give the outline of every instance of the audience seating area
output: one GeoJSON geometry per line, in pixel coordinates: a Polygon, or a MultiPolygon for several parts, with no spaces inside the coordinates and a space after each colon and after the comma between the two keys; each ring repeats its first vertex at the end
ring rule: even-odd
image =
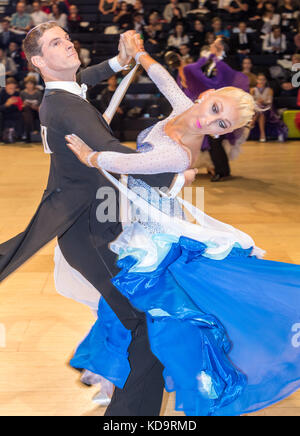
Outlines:
{"type": "MultiPolygon", "coordinates": [[[[88,50],[91,60],[90,65],[96,64],[115,55],[118,49],[119,34],[105,34],[105,28],[114,25],[111,14],[104,16],[98,10],[99,0],[68,0],[68,6],[76,4],[81,20],[81,26],[78,26],[76,33],[71,33],[72,40],[79,40],[82,49],[88,50]]],[[[268,78],[269,86],[274,90],[274,107],[281,110],[298,111],[297,96],[282,92],[279,80],[270,76],[270,67],[276,66],[279,59],[289,59],[298,50],[294,43],[294,37],[297,31],[295,27],[286,33],[287,41],[287,47],[285,53],[275,54],[267,54],[262,52],[262,43],[260,30],[256,22],[248,21],[247,25],[252,26],[255,43],[248,55],[252,59],[253,73],[263,72],[268,78]]],[[[157,120],[157,116],[166,116],[170,110],[170,106],[159,93],[155,85],[146,83],[134,83],[128,91],[129,96],[126,100],[126,112],[135,107],[141,107],[142,111],[138,118],[124,118],[124,140],[135,140],[138,132],[152,124],[157,120]],[[151,109],[154,105],[155,116],[151,116],[151,109]]],[[[205,16],[201,13],[197,14],[188,14],[182,19],[187,30],[187,34],[192,33],[195,20],[198,19],[202,21],[206,34],[214,30],[211,26],[214,17],[222,17],[222,28],[233,34],[239,23],[232,15],[225,15],[216,8],[217,1],[204,2],[214,6],[211,12],[205,16]]],[[[145,41],[149,38],[147,25],[151,22],[151,15],[156,11],[161,22],[165,8],[170,0],[142,0],[144,22],[140,32],[144,34],[145,41]]],[[[165,51],[170,49],[167,45],[168,37],[180,20],[169,23],[164,20],[162,26],[162,40],[159,41],[163,49],[154,55],[163,63],[165,51]]],[[[17,0],[0,1],[0,14],[2,18],[11,16],[15,13],[17,0]]],[[[100,107],[99,103],[102,91],[106,88],[107,83],[98,85],[89,91],[89,98],[95,106],[100,107]]],[[[237,69],[241,68],[240,57],[232,49],[225,60],[233,67],[237,69]]],[[[198,8],[198,0],[184,3],[186,10],[198,8]]],[[[182,3],[175,0],[171,0],[177,8],[182,3]]],[[[65,3],[61,1],[52,1],[48,1],[50,9],[52,3],[65,3]]],[[[297,133],[297,129],[290,129],[290,135],[297,133]]],[[[276,5],[283,2],[272,1],[267,3],[272,3],[276,5]]],[[[133,22],[129,28],[135,28],[135,23],[133,22]]],[[[170,47],[180,52],[179,47],[170,47]]],[[[297,25],[300,23],[300,13],[299,15],[297,25]]],[[[159,38],[155,32],[153,38],[159,38]]],[[[290,119],[286,114],[283,119],[290,119]]],[[[27,5],[34,2],[27,1],[27,5]]],[[[120,33],[126,29],[119,29],[120,33]]],[[[130,11],[134,16],[134,10],[130,11]]],[[[33,138],[38,137],[34,133],[33,138]]],[[[27,74],[25,69],[24,77],[27,74]]],[[[220,33],[215,32],[215,36],[220,33]]],[[[194,55],[194,60],[198,59],[194,55]]],[[[251,2],[255,4],[255,0],[251,2]]]]}

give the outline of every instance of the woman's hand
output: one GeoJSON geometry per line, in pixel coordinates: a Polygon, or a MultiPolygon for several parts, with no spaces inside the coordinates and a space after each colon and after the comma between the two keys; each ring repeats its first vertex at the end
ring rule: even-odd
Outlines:
{"type": "Polygon", "coordinates": [[[195,180],[196,176],[198,173],[198,169],[196,168],[192,169],[190,169],[185,171],[184,173],[185,181],[184,187],[190,186],[195,180]]]}
{"type": "Polygon", "coordinates": [[[134,31],[129,31],[121,35],[121,39],[124,43],[127,54],[134,58],[137,53],[144,50],[143,40],[141,38],[140,34],[139,34],[134,31]]]}
{"type": "Polygon", "coordinates": [[[77,136],[74,134],[70,135],[68,135],[65,137],[67,141],[67,145],[73,152],[82,163],[88,166],[91,166],[88,160],[88,158],[94,151],[83,141],[77,136]]]}

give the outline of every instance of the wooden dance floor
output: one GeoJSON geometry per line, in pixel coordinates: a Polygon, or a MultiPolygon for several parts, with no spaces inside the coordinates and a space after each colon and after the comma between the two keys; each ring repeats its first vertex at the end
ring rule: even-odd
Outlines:
{"type": "MultiPolygon", "coordinates": [[[[96,416],[103,415],[105,410],[91,401],[98,387],[87,388],[79,383],[78,373],[70,368],[67,363],[75,347],[88,331],[94,320],[93,316],[88,308],[57,294],[54,287],[53,274],[53,256],[55,241],[53,241],[20,269],[0,285],[0,415],[96,416]],[[6,342],[4,336],[6,330],[6,342]]],[[[232,179],[222,183],[211,183],[207,175],[199,175],[196,183],[205,188],[205,211],[216,218],[233,225],[250,234],[258,246],[266,250],[268,259],[300,264],[300,143],[295,141],[286,144],[270,143],[262,144],[250,142],[244,146],[243,153],[237,161],[232,163],[232,179]]],[[[0,146],[0,242],[4,241],[22,231],[26,226],[38,205],[47,181],[49,157],[44,154],[39,144],[29,145],[0,146]]],[[[300,391],[287,399],[258,413],[258,415],[300,416],[300,391]]],[[[161,415],[181,415],[173,411],[173,396],[165,396],[161,415]]]]}

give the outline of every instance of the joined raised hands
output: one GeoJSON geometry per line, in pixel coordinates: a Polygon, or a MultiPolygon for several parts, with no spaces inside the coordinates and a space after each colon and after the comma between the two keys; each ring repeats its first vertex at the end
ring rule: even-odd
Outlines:
{"type": "Polygon", "coordinates": [[[120,39],[125,48],[126,52],[129,56],[134,57],[138,52],[143,51],[144,51],[144,43],[142,39],[140,34],[134,31],[129,31],[121,35],[121,39],[120,39]]]}
{"type": "Polygon", "coordinates": [[[120,35],[119,48],[118,46],[119,51],[118,60],[121,66],[128,65],[137,52],[144,50],[144,44],[141,38],[140,34],[133,30],[130,30],[120,35]]]}

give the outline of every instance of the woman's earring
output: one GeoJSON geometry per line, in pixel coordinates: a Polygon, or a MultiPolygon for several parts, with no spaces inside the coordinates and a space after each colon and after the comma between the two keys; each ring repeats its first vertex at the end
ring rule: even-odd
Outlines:
{"type": "Polygon", "coordinates": [[[217,139],[221,136],[218,135],[214,135],[214,138],[217,139]]]}

